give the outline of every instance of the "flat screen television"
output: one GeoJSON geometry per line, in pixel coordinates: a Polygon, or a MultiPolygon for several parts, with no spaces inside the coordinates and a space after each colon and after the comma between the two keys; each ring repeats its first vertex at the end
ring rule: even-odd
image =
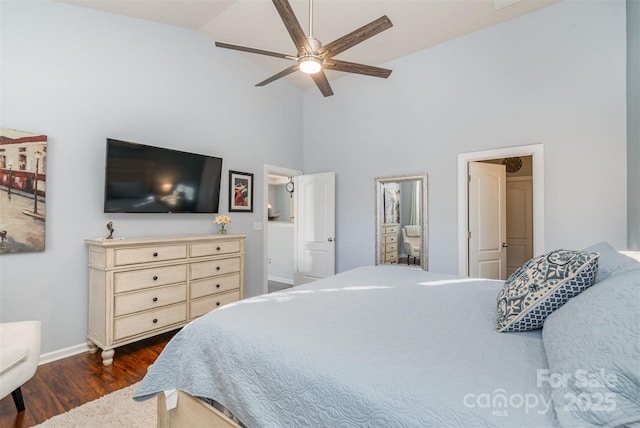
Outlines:
{"type": "Polygon", "coordinates": [[[104,208],[104,213],[218,213],[222,165],[222,158],[151,146],[107,138],[104,208]]]}

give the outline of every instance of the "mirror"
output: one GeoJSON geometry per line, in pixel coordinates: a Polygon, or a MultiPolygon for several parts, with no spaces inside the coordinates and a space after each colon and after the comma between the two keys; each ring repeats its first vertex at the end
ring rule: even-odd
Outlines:
{"type": "Polygon", "coordinates": [[[422,175],[409,175],[390,177],[380,177],[375,179],[376,229],[376,265],[383,264],[413,266],[428,270],[427,201],[427,174],[422,175]]]}

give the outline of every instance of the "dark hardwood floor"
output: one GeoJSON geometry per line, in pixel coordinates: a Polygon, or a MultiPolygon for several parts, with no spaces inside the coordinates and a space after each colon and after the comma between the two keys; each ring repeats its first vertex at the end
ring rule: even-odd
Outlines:
{"type": "Polygon", "coordinates": [[[153,363],[166,344],[177,331],[173,331],[142,341],[116,348],[114,363],[109,366],[103,366],[99,350],[95,355],[87,352],[39,366],[34,377],[21,387],[26,409],[23,413],[17,413],[11,394],[0,400],[0,427],[29,427],[39,424],[52,417],[112,392],[123,388],[139,381],[144,377],[148,366],[153,363]]]}

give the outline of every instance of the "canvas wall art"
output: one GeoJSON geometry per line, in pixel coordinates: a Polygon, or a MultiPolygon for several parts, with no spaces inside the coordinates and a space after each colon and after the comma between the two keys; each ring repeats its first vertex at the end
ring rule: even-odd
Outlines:
{"type": "Polygon", "coordinates": [[[45,250],[46,174],[47,152],[47,136],[5,128],[0,128],[0,254],[41,251],[45,250]]]}

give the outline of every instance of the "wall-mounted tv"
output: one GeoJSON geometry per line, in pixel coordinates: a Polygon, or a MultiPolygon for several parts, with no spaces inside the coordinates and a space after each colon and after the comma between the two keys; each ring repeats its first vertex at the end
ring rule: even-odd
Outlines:
{"type": "Polygon", "coordinates": [[[107,138],[106,151],[106,163],[104,213],[218,213],[222,164],[221,158],[151,146],[107,138]]]}

